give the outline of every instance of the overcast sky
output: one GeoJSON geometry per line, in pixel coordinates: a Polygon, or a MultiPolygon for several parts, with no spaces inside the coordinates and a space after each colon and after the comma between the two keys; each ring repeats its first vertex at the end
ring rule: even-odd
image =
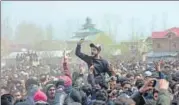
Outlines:
{"type": "Polygon", "coordinates": [[[152,22],[154,27],[153,27],[155,31],[159,31],[163,29],[166,24],[166,28],[179,27],[179,2],[177,1],[119,1],[13,1],[1,1],[2,10],[1,11],[2,19],[8,18],[13,27],[16,27],[20,22],[25,21],[33,22],[39,25],[44,26],[51,24],[54,28],[54,39],[66,39],[70,37],[65,37],[65,34],[72,34],[73,31],[77,31],[80,27],[80,24],[84,23],[86,17],[89,16],[92,20],[95,25],[96,23],[96,27],[104,31],[108,31],[106,27],[107,22],[105,21],[110,20],[111,25],[112,29],[117,26],[116,39],[120,41],[129,39],[129,37],[132,31],[132,17],[134,21],[135,32],[141,33],[142,31],[148,37],[151,33],[152,22]]]}

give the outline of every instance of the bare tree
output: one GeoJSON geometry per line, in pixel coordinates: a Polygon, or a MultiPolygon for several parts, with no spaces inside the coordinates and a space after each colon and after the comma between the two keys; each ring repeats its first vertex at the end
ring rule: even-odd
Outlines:
{"type": "Polygon", "coordinates": [[[12,27],[9,21],[9,18],[8,17],[6,18],[5,19],[0,22],[2,22],[1,25],[1,37],[9,39],[11,39],[13,35],[13,32],[12,27]]]}
{"type": "Polygon", "coordinates": [[[114,39],[116,39],[116,37],[119,33],[120,28],[119,30],[119,28],[121,23],[121,20],[119,16],[115,15],[105,15],[104,18],[104,20],[102,24],[104,25],[105,30],[107,30],[107,33],[114,39]]]}
{"type": "Polygon", "coordinates": [[[22,44],[29,44],[33,45],[34,43],[38,43],[39,41],[44,40],[44,33],[43,29],[39,26],[35,25],[37,24],[31,23],[29,23],[23,22],[19,24],[16,28],[15,38],[16,40],[17,41],[22,44]]]}
{"type": "Polygon", "coordinates": [[[72,37],[74,32],[78,31],[79,30],[79,26],[80,28],[81,26],[79,22],[79,20],[75,19],[69,19],[68,21],[67,19],[65,26],[66,26],[65,33],[67,37],[72,37]]]}

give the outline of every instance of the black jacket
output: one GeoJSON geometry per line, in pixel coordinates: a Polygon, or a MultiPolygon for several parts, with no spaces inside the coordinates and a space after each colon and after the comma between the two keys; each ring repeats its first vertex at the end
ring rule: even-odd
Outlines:
{"type": "Polygon", "coordinates": [[[77,45],[76,50],[76,54],[75,52],[76,56],[77,56],[87,63],[88,67],[89,68],[93,63],[95,70],[94,71],[94,75],[95,77],[101,75],[101,73],[109,73],[107,74],[111,75],[111,73],[109,69],[109,65],[107,61],[101,58],[102,59],[95,59],[91,56],[85,54],[81,52],[81,45],[77,45]]]}

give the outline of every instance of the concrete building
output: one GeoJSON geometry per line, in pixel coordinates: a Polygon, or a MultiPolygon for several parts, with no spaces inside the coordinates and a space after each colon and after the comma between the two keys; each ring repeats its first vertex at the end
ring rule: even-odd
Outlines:
{"type": "Polygon", "coordinates": [[[176,58],[178,59],[179,46],[179,27],[177,28],[178,27],[174,27],[163,31],[156,32],[152,32],[152,36],[149,38],[152,43],[152,52],[149,52],[147,55],[148,58],[157,59],[176,59],[176,58]]]}
{"type": "Polygon", "coordinates": [[[174,52],[179,51],[179,28],[174,27],[174,28],[169,29],[164,31],[158,32],[153,32],[152,35],[152,39],[153,45],[152,45],[154,53],[155,52],[174,52]]]}

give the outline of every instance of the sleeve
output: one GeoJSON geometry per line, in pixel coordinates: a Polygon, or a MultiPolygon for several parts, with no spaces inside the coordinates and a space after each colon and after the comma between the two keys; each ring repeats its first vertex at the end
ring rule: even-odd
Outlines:
{"type": "Polygon", "coordinates": [[[169,93],[168,94],[167,90],[160,90],[159,92],[158,101],[157,99],[157,104],[155,105],[170,105],[171,101],[169,93]]]}
{"type": "Polygon", "coordinates": [[[95,85],[95,82],[94,75],[92,74],[88,74],[88,83],[91,84],[91,85],[94,89],[95,85]]]}
{"type": "Polygon", "coordinates": [[[144,105],[145,103],[144,97],[142,96],[140,92],[136,91],[138,92],[136,92],[133,94],[132,95],[130,98],[134,100],[136,103],[136,105],[144,105]]]}
{"type": "Polygon", "coordinates": [[[81,45],[77,45],[75,53],[76,55],[77,56],[87,63],[89,63],[89,56],[81,52],[81,45]]]}
{"type": "Polygon", "coordinates": [[[71,78],[72,78],[71,75],[71,73],[69,69],[68,63],[66,58],[64,58],[63,67],[65,75],[71,78]]]}
{"type": "Polygon", "coordinates": [[[105,62],[106,62],[105,68],[105,72],[108,73],[109,76],[112,76],[112,71],[110,69],[109,64],[106,60],[105,62]]]}

